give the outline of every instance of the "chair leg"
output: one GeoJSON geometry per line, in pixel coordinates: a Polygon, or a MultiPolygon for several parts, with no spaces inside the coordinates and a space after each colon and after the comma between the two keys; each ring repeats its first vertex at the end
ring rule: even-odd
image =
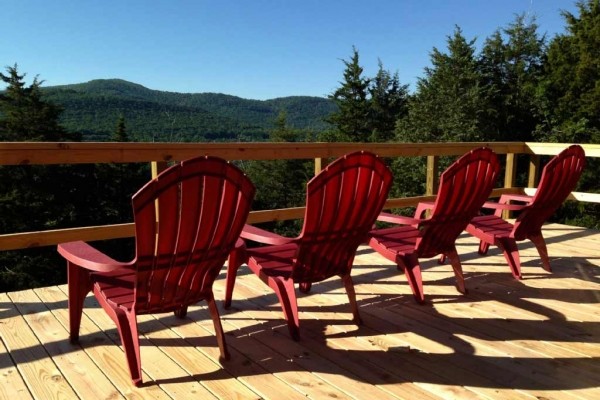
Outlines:
{"type": "Polygon", "coordinates": [[[454,249],[446,254],[450,261],[455,275],[456,281],[456,286],[458,291],[463,294],[468,294],[464,280],[464,276],[460,259],[456,249],[454,249]]]}
{"type": "Polygon", "coordinates": [[[142,383],[141,364],[139,340],[136,316],[136,314],[132,312],[126,312],[118,308],[114,310],[116,315],[115,321],[117,325],[117,327],[125,353],[132,381],[135,386],[140,386],[142,383]]]}
{"type": "Polygon", "coordinates": [[[226,290],[225,295],[224,308],[226,309],[230,308],[232,299],[232,295],[235,283],[237,272],[241,265],[247,262],[247,257],[246,248],[245,244],[237,245],[230,254],[228,261],[227,271],[226,278],[226,290]]]}
{"type": "Polygon", "coordinates": [[[350,274],[348,274],[344,276],[343,275],[342,280],[346,290],[353,315],[353,321],[358,325],[362,325],[362,320],[359,313],[358,306],[356,299],[356,293],[355,293],[353,281],[350,274]]]}
{"type": "Polygon", "coordinates": [[[185,306],[175,311],[174,314],[177,317],[181,319],[185,318],[186,314],[187,316],[188,306],[185,306]]]}
{"type": "Polygon", "coordinates": [[[415,299],[420,304],[424,303],[424,296],[422,278],[420,267],[417,257],[415,253],[399,258],[398,267],[402,266],[415,299]]]}
{"type": "Polygon", "coordinates": [[[303,293],[309,293],[312,285],[312,283],[308,282],[301,282],[303,283],[299,283],[299,290],[303,293]]]}
{"type": "Polygon", "coordinates": [[[92,284],[89,278],[89,272],[85,269],[77,265],[67,261],[68,285],[68,306],[69,314],[70,336],[70,343],[77,343],[79,339],[79,333],[82,314],[84,302],[87,295],[92,289],[92,284]]]}
{"type": "Polygon", "coordinates": [[[544,239],[541,233],[539,233],[528,237],[533,242],[537,249],[540,256],[542,262],[542,266],[546,271],[551,272],[551,268],[548,255],[546,244],[544,239]]]}
{"type": "Polygon", "coordinates": [[[213,321],[216,336],[218,345],[220,350],[222,360],[229,360],[230,356],[226,344],[225,337],[220,318],[217,306],[213,296],[211,293],[211,297],[206,299],[208,304],[210,314],[213,321]]]}
{"type": "Polygon", "coordinates": [[[294,283],[292,279],[287,279],[275,277],[268,277],[267,283],[275,292],[279,300],[283,310],[284,316],[287,322],[289,331],[293,339],[297,341],[300,339],[299,330],[299,320],[296,295],[294,287],[294,283]]]}
{"type": "Polygon", "coordinates": [[[503,252],[505,258],[511,270],[513,277],[518,280],[522,279],[520,264],[520,258],[518,249],[517,244],[515,240],[511,238],[504,238],[499,240],[496,244],[500,247],[503,252]]]}
{"type": "Polygon", "coordinates": [[[479,245],[478,252],[481,255],[486,255],[489,249],[489,243],[485,242],[486,241],[481,240],[479,245]]]}

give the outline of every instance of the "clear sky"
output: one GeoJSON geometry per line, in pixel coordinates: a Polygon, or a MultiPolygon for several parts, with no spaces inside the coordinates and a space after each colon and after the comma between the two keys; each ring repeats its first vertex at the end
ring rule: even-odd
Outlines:
{"type": "Polygon", "coordinates": [[[45,81],[45,86],[84,82],[102,78],[119,78],[141,84],[149,88],[177,92],[217,92],[253,99],[266,99],[295,95],[326,96],[338,87],[344,70],[342,59],[350,59],[353,45],[357,48],[367,77],[376,74],[379,58],[387,70],[399,73],[400,81],[414,90],[417,77],[423,77],[423,68],[431,64],[429,56],[433,46],[445,51],[447,38],[458,24],[467,39],[477,38],[478,47],[494,31],[511,23],[516,14],[536,15],[540,33],[551,37],[564,31],[565,24],[560,11],[565,10],[576,13],[575,0],[239,0],[0,0],[0,67],[18,64],[20,71],[28,74],[29,82],[36,74],[45,81]]]}

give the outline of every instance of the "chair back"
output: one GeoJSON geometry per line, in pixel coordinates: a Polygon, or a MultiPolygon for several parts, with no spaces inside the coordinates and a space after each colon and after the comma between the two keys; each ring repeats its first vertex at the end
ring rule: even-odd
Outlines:
{"type": "Polygon", "coordinates": [[[387,199],[392,181],[392,173],[382,160],[372,153],[363,151],[347,154],[330,164],[307,184],[306,208],[303,228],[298,241],[298,249],[294,263],[292,276],[295,282],[317,282],[336,275],[342,275],[350,272],[356,251],[359,245],[366,241],[368,233],[372,228],[387,199]]]}
{"type": "Polygon", "coordinates": [[[214,157],[200,157],[181,162],[164,171],[138,191],[133,197],[136,240],[136,255],[135,308],[137,312],[164,312],[178,309],[185,305],[191,304],[212,295],[212,285],[241,232],[247,218],[255,191],[253,184],[240,169],[222,159],[214,157]]]}
{"type": "Polygon", "coordinates": [[[431,257],[453,249],[457,238],[466,227],[472,218],[477,215],[482,206],[489,196],[495,184],[500,167],[496,154],[490,148],[482,147],[470,151],[461,157],[445,170],[440,177],[439,190],[429,219],[419,227],[421,235],[417,242],[417,252],[420,257],[431,257]]]}
{"type": "Polygon", "coordinates": [[[537,190],[530,205],[524,209],[516,219],[514,228],[512,234],[516,240],[522,240],[526,238],[531,234],[539,233],[543,224],[561,205],[575,188],[585,166],[585,153],[582,147],[578,145],[571,145],[550,160],[543,170],[537,190]]]}

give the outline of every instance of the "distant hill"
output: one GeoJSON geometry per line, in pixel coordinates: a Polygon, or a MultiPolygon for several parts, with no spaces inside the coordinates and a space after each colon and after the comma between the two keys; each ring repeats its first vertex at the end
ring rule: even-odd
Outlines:
{"type": "Polygon", "coordinates": [[[149,89],[141,85],[118,79],[102,79],[79,84],[43,87],[45,98],[64,107],[61,123],[69,130],[83,133],[85,141],[106,141],[115,129],[119,116],[124,115],[128,133],[136,140],[153,141],[213,141],[236,140],[264,140],[273,126],[274,120],[281,110],[287,111],[287,122],[290,127],[318,132],[325,130],[328,126],[322,119],[335,110],[335,104],[326,98],[298,96],[279,98],[265,101],[244,99],[229,95],[214,93],[176,93],[149,89]]]}

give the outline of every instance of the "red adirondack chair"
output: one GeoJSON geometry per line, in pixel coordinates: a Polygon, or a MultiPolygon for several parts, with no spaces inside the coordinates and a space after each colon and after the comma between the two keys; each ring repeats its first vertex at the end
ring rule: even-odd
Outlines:
{"type": "Polygon", "coordinates": [[[495,154],[490,148],[478,148],[464,155],[444,171],[441,176],[438,193],[435,202],[421,203],[417,206],[414,218],[382,213],[377,220],[405,225],[372,231],[369,245],[387,259],[397,263],[398,269],[403,268],[415,299],[420,303],[424,303],[424,295],[421,271],[418,259],[422,257],[428,258],[441,254],[443,258],[448,257],[451,262],[457,282],[457,288],[462,293],[466,293],[461,263],[455,247],[455,241],[470,221],[478,212],[491,193],[499,170],[499,164],[495,154]],[[431,209],[430,218],[422,219],[422,215],[427,209],[431,209]]]}
{"type": "Polygon", "coordinates": [[[575,187],[582,173],[585,163],[585,154],[583,148],[578,145],[572,145],[557,155],[544,167],[538,188],[534,196],[520,195],[502,195],[498,203],[486,202],[483,207],[496,209],[494,215],[483,215],[475,217],[467,227],[466,231],[480,239],[479,254],[486,254],[490,244],[496,245],[501,249],[514,277],[518,279],[522,279],[520,264],[520,259],[516,241],[527,239],[531,240],[537,248],[544,270],[551,271],[546,244],[541,231],[543,224],[565,200],[575,187]],[[514,224],[501,219],[502,210],[517,210],[521,211],[514,224]],[[525,202],[525,204],[510,204],[511,201],[525,202]]]}
{"type": "Polygon", "coordinates": [[[142,382],[140,351],[136,316],[141,314],[171,312],[182,318],[186,315],[188,305],[206,299],[212,317],[222,358],[229,359],[222,327],[212,290],[213,283],[234,245],[244,246],[239,236],[247,217],[255,190],[250,180],[235,166],[215,157],[200,157],[182,162],[166,170],[139,190],[132,198],[135,222],[136,256],[131,262],[124,263],[116,261],[82,241],[59,244],[58,252],[67,259],[70,327],[70,341],[76,343],[79,339],[79,330],[84,300],[91,290],[102,307],[116,324],[125,352],[133,383],[138,387],[142,382]]]}
{"type": "Polygon", "coordinates": [[[361,324],[351,273],[354,257],[358,246],[364,242],[386,200],[392,181],[392,173],[378,157],[368,152],[355,152],[342,157],[330,164],[307,184],[306,207],[303,228],[298,238],[287,238],[247,225],[242,232],[242,238],[267,244],[268,246],[233,252],[228,265],[225,307],[230,305],[237,270],[241,264],[247,261],[249,268],[264,282],[274,290],[281,304],[292,338],[299,340],[299,320],[294,283],[299,284],[302,291],[308,292],[312,283],[321,281],[337,275],[341,277],[348,295],[355,323],[361,324]]]}

